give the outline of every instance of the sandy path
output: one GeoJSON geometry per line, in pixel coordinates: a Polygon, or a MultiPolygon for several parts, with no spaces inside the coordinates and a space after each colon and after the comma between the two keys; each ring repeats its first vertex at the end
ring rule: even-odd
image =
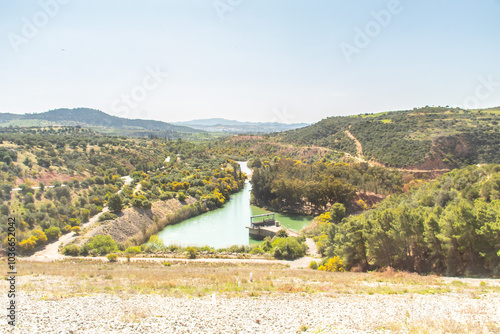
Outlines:
{"type": "MultiPolygon", "coordinates": [[[[75,232],[71,232],[61,236],[58,240],[52,243],[45,246],[42,250],[35,252],[32,256],[28,257],[29,260],[40,261],[50,261],[65,258],[65,256],[59,253],[59,247],[63,247],[68,244],[76,240],[79,236],[75,232]]],[[[104,213],[110,211],[106,206],[101,212],[90,218],[88,222],[81,225],[82,230],[91,228],[99,221],[99,217],[104,213]]]]}
{"type": "Polygon", "coordinates": [[[307,238],[305,243],[308,247],[308,249],[306,253],[307,254],[314,257],[319,256],[318,253],[317,245],[316,244],[312,238],[307,238]]]}

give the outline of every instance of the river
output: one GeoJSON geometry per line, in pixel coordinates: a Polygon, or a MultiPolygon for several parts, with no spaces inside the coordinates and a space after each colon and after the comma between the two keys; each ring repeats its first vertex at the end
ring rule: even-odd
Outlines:
{"type": "MultiPolygon", "coordinates": [[[[258,242],[248,237],[248,230],[244,227],[250,225],[250,216],[268,212],[263,209],[250,205],[250,199],[251,185],[249,181],[246,181],[243,190],[231,196],[230,200],[221,208],[186,220],[180,223],[168,226],[157,234],[162,239],[165,245],[194,246],[203,246],[207,245],[216,248],[226,247],[232,245],[246,245],[258,242]]],[[[276,219],[283,225],[293,230],[298,231],[309,224],[313,218],[309,216],[298,216],[292,215],[276,214],[276,219]]],[[[239,162],[242,171],[248,174],[250,170],[247,166],[247,162],[239,162]]]]}

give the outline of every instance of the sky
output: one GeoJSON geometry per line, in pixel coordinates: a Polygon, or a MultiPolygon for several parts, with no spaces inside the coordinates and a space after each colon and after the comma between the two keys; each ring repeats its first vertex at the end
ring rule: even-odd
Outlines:
{"type": "Polygon", "coordinates": [[[0,0],[0,112],[36,113],[59,108],[89,107],[120,117],[162,120],[168,122],[217,117],[246,121],[295,123],[300,122],[315,122],[327,117],[410,109],[427,105],[478,108],[500,106],[500,0],[313,0],[58,0],[22,1],[0,0]]]}

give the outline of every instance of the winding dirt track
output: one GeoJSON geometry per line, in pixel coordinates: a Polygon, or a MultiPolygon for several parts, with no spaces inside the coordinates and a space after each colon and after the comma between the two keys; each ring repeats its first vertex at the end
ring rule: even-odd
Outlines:
{"type": "MultiPolygon", "coordinates": [[[[36,252],[31,256],[26,259],[36,261],[43,261],[43,262],[56,260],[66,258],[65,256],[59,253],[59,248],[64,246],[70,243],[78,238],[78,235],[74,232],[70,232],[70,233],[63,235],[56,241],[52,243],[47,245],[42,249],[36,252]]],[[[103,210],[91,218],[90,218],[88,222],[81,225],[81,230],[89,230],[99,221],[99,217],[103,214],[110,211],[106,205],[103,210]]],[[[128,185],[132,182],[132,178],[130,176],[121,177],[124,181],[124,186],[128,185]]],[[[123,187],[117,192],[118,194],[122,191],[123,187]]]]}
{"type": "Polygon", "coordinates": [[[362,145],[356,137],[352,135],[352,134],[349,130],[345,130],[345,134],[355,142],[356,146],[357,156],[362,159],[364,159],[363,150],[362,145]]]}

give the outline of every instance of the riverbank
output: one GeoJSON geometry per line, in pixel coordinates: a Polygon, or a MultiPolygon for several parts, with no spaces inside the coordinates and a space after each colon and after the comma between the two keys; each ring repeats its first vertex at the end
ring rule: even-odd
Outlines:
{"type": "MultiPolygon", "coordinates": [[[[500,331],[500,280],[447,278],[395,272],[377,273],[334,273],[292,269],[277,263],[264,264],[180,263],[167,266],[160,263],[104,263],[95,261],[71,260],[51,263],[34,263],[20,262],[18,266],[18,300],[22,306],[18,314],[18,333],[74,332],[83,333],[214,333],[229,332],[250,333],[296,333],[303,330],[309,333],[385,333],[389,332],[494,333],[500,331]]],[[[5,322],[0,325],[0,332],[9,332],[5,322]]],[[[8,282],[2,279],[0,287],[6,291],[8,282]]],[[[7,298],[4,293],[0,298],[0,302],[7,303],[7,298]]]]}
{"type": "Polygon", "coordinates": [[[155,234],[166,226],[178,223],[193,216],[206,212],[206,208],[202,208],[199,204],[195,208],[196,199],[192,197],[187,197],[185,201],[181,202],[176,199],[170,199],[166,201],[154,201],[149,209],[131,207],[124,210],[122,214],[114,220],[105,222],[85,235],[85,239],[89,239],[98,234],[109,235],[117,242],[127,245],[139,245],[147,241],[151,235],[155,234]]]}

